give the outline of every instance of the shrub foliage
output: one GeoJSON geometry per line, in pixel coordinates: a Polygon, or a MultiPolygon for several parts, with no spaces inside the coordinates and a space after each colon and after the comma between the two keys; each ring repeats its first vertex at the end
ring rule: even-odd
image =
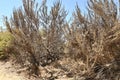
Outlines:
{"type": "MultiPolygon", "coordinates": [[[[46,4],[46,0],[44,0],[40,6],[34,1],[36,0],[23,0],[23,9],[21,8],[14,10],[10,20],[8,20],[6,16],[5,21],[5,23],[8,30],[12,35],[14,39],[12,43],[12,49],[14,50],[14,54],[17,61],[25,66],[29,67],[32,73],[39,75],[39,68],[38,68],[40,65],[44,67],[44,66],[48,65],[53,62],[59,60],[57,59],[63,60],[65,60],[61,58],[71,58],[69,59],[74,60],[79,63],[80,62],[84,63],[83,68],[79,68],[79,65],[78,68],[79,70],[76,74],[80,76],[82,74],[82,76],[86,76],[86,80],[93,79],[102,80],[107,79],[112,80],[116,80],[119,78],[120,64],[120,22],[119,15],[120,11],[119,10],[120,6],[116,5],[114,1],[115,0],[89,0],[88,3],[87,11],[89,11],[84,15],[82,15],[82,13],[78,5],[76,6],[76,10],[73,14],[73,19],[70,24],[66,20],[67,13],[64,8],[61,7],[61,5],[60,1],[54,3],[53,7],[51,7],[50,12],[48,12],[48,8],[46,4]],[[79,74],[81,73],[79,71],[84,71],[84,73],[79,74]]],[[[74,66],[73,68],[74,72],[76,68],[74,66]]],[[[70,60],[67,64],[71,64],[70,60]]],[[[120,1],[117,2],[120,3],[120,1]]]]}
{"type": "Polygon", "coordinates": [[[65,8],[61,8],[61,4],[60,2],[56,2],[51,9],[50,13],[48,13],[47,9],[48,9],[46,5],[46,1],[43,1],[42,5],[39,8],[37,3],[35,1],[29,0],[23,0],[23,10],[20,8],[16,10],[13,11],[13,14],[9,22],[6,17],[5,20],[5,21],[7,28],[14,38],[13,45],[14,45],[13,47],[15,51],[15,56],[16,58],[22,65],[29,66],[29,67],[32,71],[33,69],[32,74],[34,71],[37,76],[38,74],[38,67],[39,65],[44,66],[54,61],[56,60],[54,59],[58,59],[60,54],[63,53],[63,45],[64,41],[62,38],[63,33],[62,32],[62,27],[63,27],[65,22],[66,12],[64,9],[65,8]],[[43,28],[44,35],[40,33],[40,28],[43,28]]]}
{"type": "Polygon", "coordinates": [[[12,37],[10,33],[5,31],[6,32],[0,32],[0,59],[4,59],[7,58],[8,54],[7,53],[7,49],[10,45],[11,43],[12,37]]]}
{"type": "MultiPolygon", "coordinates": [[[[76,12],[74,14],[74,19],[71,25],[72,26],[66,26],[65,31],[67,33],[65,33],[67,37],[66,37],[68,42],[67,43],[68,52],[67,52],[70,57],[76,60],[81,60],[85,63],[84,70],[87,72],[91,71],[94,67],[96,72],[96,70],[95,66],[99,72],[100,67],[97,66],[99,66],[108,64],[113,63],[115,63],[110,66],[117,65],[117,68],[118,72],[120,68],[118,68],[119,65],[120,67],[120,52],[119,54],[120,47],[117,45],[120,45],[119,42],[120,38],[119,35],[120,37],[119,31],[120,33],[120,28],[119,13],[118,7],[114,2],[113,0],[89,0],[87,11],[88,9],[88,14],[84,16],[82,14],[77,4],[76,8],[76,12]]],[[[113,76],[114,70],[112,73],[112,68],[110,73],[103,74],[97,74],[99,75],[99,79],[106,79],[112,80],[114,75],[113,76]],[[111,75],[109,74],[111,73],[112,74],[111,77],[107,75],[111,75]],[[106,74],[108,78],[105,78],[105,76],[106,74]],[[104,75],[104,78],[103,77],[104,75]]],[[[119,76],[119,75],[120,74],[116,75],[119,76]]],[[[90,76],[89,74],[88,76],[90,76]]]]}

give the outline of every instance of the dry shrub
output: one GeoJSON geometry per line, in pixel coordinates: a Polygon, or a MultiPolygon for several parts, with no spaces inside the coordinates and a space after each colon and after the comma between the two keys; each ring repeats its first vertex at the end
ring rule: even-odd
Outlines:
{"type": "MultiPolygon", "coordinates": [[[[88,74],[92,74],[92,70],[97,69],[99,73],[99,69],[102,69],[103,65],[110,64],[111,64],[111,66],[116,65],[111,63],[114,62],[118,63],[117,64],[117,68],[118,72],[112,71],[112,69],[109,69],[110,66],[105,67],[108,70],[109,74],[106,73],[104,74],[108,76],[107,78],[105,76],[103,79],[103,76],[99,77],[99,79],[101,78],[102,80],[106,78],[107,79],[108,77],[112,79],[112,80],[114,79],[110,77],[115,77],[119,75],[119,74],[109,77],[109,75],[111,73],[119,73],[119,69],[118,66],[120,66],[120,55],[119,51],[120,49],[119,45],[120,35],[120,28],[119,17],[119,12],[117,4],[115,4],[113,0],[89,0],[87,11],[88,9],[88,14],[83,16],[78,6],[76,6],[76,11],[74,14],[74,19],[71,25],[66,25],[64,29],[65,34],[66,38],[66,45],[68,50],[67,52],[69,56],[70,57],[76,61],[81,60],[84,62],[85,66],[86,75],[91,76],[88,74]],[[111,70],[111,72],[109,71],[111,70]],[[102,67],[99,67],[100,66],[102,67]]],[[[104,73],[104,70],[103,71],[104,73]]]]}
{"type": "Polygon", "coordinates": [[[63,45],[64,41],[62,38],[63,33],[62,32],[62,27],[64,26],[65,20],[66,15],[67,15],[65,10],[61,8],[61,4],[59,1],[55,3],[53,7],[51,9],[50,13],[48,13],[46,4],[46,0],[41,3],[43,4],[39,7],[38,3],[35,2],[35,0],[23,0],[23,10],[22,8],[16,9],[13,11],[13,15],[11,17],[10,21],[5,18],[5,23],[7,28],[14,38],[13,42],[11,46],[11,50],[13,51],[11,55],[14,55],[18,63],[25,67],[26,66],[30,68],[32,74],[33,73],[36,75],[40,75],[38,66],[45,66],[59,58],[59,57],[63,51],[63,45]],[[41,34],[40,29],[42,28],[44,34],[45,35],[41,34]]]}
{"type": "Polygon", "coordinates": [[[66,21],[65,21],[67,14],[67,12],[63,9],[65,8],[61,8],[61,3],[59,0],[57,3],[56,1],[48,14],[48,9],[47,11],[48,7],[46,6],[46,2],[43,3],[40,12],[41,10],[40,16],[41,26],[43,26],[42,28],[42,32],[43,34],[42,35],[43,41],[42,41],[44,45],[44,48],[47,50],[41,53],[45,56],[46,55],[51,55],[47,58],[50,58],[51,57],[54,62],[55,60],[60,58],[61,55],[63,55],[63,50],[64,46],[63,46],[65,41],[64,40],[63,36],[63,32],[62,28],[64,27],[66,21]]]}
{"type": "MultiPolygon", "coordinates": [[[[72,76],[72,77],[75,75],[82,76],[86,77],[86,80],[102,80],[106,79],[111,80],[119,80],[120,72],[120,67],[119,69],[120,63],[120,41],[119,43],[120,37],[120,29],[119,12],[117,4],[115,4],[113,0],[89,0],[88,5],[88,13],[83,16],[78,6],[76,6],[76,12],[74,13],[74,17],[72,22],[71,24],[67,23],[66,23],[65,19],[67,14],[63,7],[62,9],[61,7],[61,3],[59,1],[55,3],[54,4],[50,11],[50,13],[48,13],[48,8],[46,5],[46,0],[43,1],[41,6],[39,7],[38,8],[38,3],[35,3],[35,1],[29,0],[23,0],[23,8],[25,9],[20,8],[16,10],[13,11],[13,14],[9,22],[6,17],[5,19],[5,23],[9,31],[13,36],[14,38],[12,48],[9,50],[13,50],[13,54],[17,61],[24,66],[28,66],[30,68],[31,72],[35,74],[36,75],[40,75],[38,66],[46,67],[47,64],[48,66],[52,62],[57,61],[55,60],[60,59],[55,65],[61,67],[63,71],[69,73],[65,75],[72,76]],[[64,55],[61,59],[61,55],[64,55]],[[67,55],[68,58],[64,57],[67,55]],[[65,55],[63,53],[66,53],[65,55]]],[[[49,73],[49,70],[48,72],[45,73],[49,73]]]]}

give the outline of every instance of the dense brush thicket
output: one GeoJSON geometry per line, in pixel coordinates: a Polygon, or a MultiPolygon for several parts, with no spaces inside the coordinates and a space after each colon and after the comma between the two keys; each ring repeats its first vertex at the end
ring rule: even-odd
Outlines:
{"type": "MultiPolygon", "coordinates": [[[[118,71],[120,71],[120,67],[119,69],[120,63],[120,45],[119,41],[120,39],[119,35],[120,37],[119,31],[120,33],[120,28],[119,13],[117,5],[112,1],[114,0],[90,0],[88,4],[88,14],[84,16],[82,15],[80,10],[78,6],[76,6],[76,11],[74,14],[74,18],[73,22],[70,27],[68,26],[65,32],[67,32],[66,34],[68,42],[67,44],[68,50],[69,48],[68,53],[69,55],[76,60],[78,59],[83,61],[86,65],[84,67],[87,73],[88,72],[90,71],[93,70],[91,69],[96,67],[95,72],[99,73],[99,72],[103,65],[109,64],[112,63],[109,67],[110,67],[111,65],[112,69],[110,69],[108,74],[99,74],[99,78],[104,79],[106,79],[105,75],[107,75],[109,77],[109,80],[112,80],[115,75],[111,74],[116,72],[112,72],[113,70],[117,68],[118,71]],[[113,69],[113,65],[117,65],[116,68],[114,67],[113,69]],[[108,75],[111,75],[111,77],[109,76],[108,75]]],[[[118,76],[119,75],[120,77],[120,74],[116,75],[118,76]]]]}
{"type": "MultiPolygon", "coordinates": [[[[60,1],[54,3],[53,7],[51,7],[50,12],[48,12],[48,8],[46,5],[46,0],[44,0],[40,6],[34,1],[36,0],[23,0],[23,9],[21,8],[14,10],[10,20],[8,20],[6,16],[5,21],[5,23],[8,30],[12,35],[14,39],[12,42],[11,46],[12,52],[10,55],[14,55],[14,57],[18,63],[25,67],[29,67],[30,71],[36,75],[40,75],[39,66],[43,66],[44,67],[59,60],[68,63],[66,64],[71,64],[71,61],[66,61],[65,57],[66,58],[69,58],[74,61],[77,67],[73,67],[73,65],[68,68],[70,72],[70,67],[73,71],[74,75],[80,76],[84,76],[86,80],[119,80],[120,78],[120,27],[119,10],[120,6],[116,5],[114,1],[115,0],[89,0],[88,3],[88,9],[87,7],[88,12],[84,15],[82,15],[81,11],[77,4],[76,9],[76,10],[73,15],[74,16],[72,21],[71,22],[73,23],[68,23],[66,20],[67,13],[64,8],[61,8],[61,4],[60,1]],[[81,65],[78,63],[82,63],[81,65]],[[79,70],[76,72],[74,71],[79,70]]],[[[65,64],[61,64],[62,67],[65,64]]],[[[120,1],[117,2],[120,3],[120,1]]]]}

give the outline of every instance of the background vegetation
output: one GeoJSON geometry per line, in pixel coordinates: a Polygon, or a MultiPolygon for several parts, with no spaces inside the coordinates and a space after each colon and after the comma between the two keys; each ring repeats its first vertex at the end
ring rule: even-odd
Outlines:
{"type": "Polygon", "coordinates": [[[0,59],[4,59],[7,58],[8,55],[7,52],[6,52],[8,47],[10,46],[12,38],[11,34],[7,31],[5,32],[0,32],[0,59]]]}

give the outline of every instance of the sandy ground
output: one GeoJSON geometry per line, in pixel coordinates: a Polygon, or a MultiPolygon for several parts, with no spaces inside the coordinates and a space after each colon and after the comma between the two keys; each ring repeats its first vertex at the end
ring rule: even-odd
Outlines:
{"type": "MultiPolygon", "coordinates": [[[[12,61],[2,62],[0,61],[0,80],[45,80],[43,79],[29,79],[24,76],[24,74],[16,73],[20,70],[15,69],[15,66],[14,68],[11,62],[12,61]]],[[[57,80],[75,80],[72,78],[62,78],[60,79],[54,79],[57,80]]],[[[82,79],[81,79],[79,80],[84,80],[82,79]]]]}
{"type": "Polygon", "coordinates": [[[11,66],[13,65],[9,62],[0,62],[0,80],[28,80],[26,78],[17,73],[16,69],[11,66]]]}

